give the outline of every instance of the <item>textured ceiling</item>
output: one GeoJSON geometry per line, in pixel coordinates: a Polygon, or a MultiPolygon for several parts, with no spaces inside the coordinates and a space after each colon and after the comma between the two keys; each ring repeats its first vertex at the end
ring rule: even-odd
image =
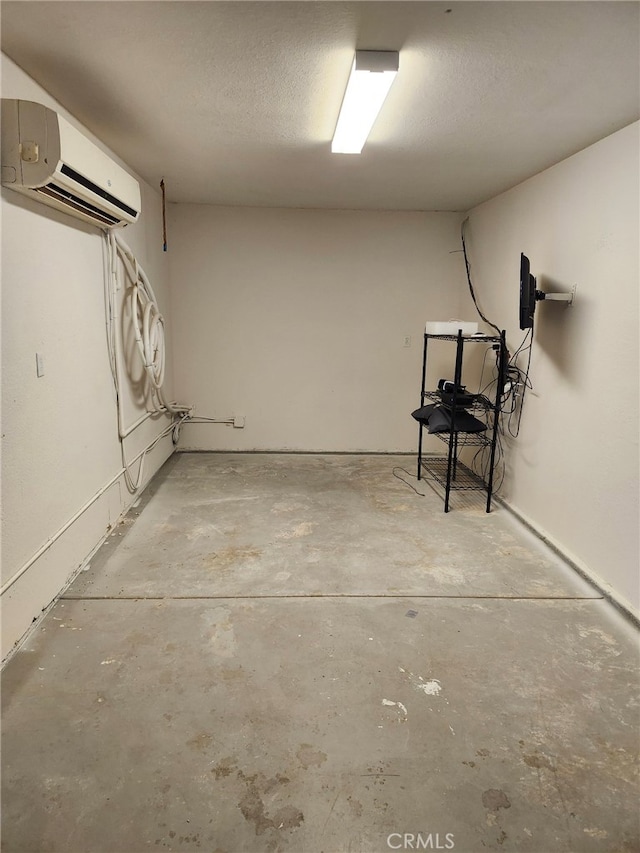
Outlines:
{"type": "Polygon", "coordinates": [[[640,5],[635,2],[179,2],[65,2],[50,2],[2,2],[2,50],[154,186],[164,176],[169,200],[231,205],[438,210],[466,210],[638,119],[640,100],[640,5]],[[331,155],[330,144],[355,48],[400,50],[400,71],[362,155],[331,155]]]}

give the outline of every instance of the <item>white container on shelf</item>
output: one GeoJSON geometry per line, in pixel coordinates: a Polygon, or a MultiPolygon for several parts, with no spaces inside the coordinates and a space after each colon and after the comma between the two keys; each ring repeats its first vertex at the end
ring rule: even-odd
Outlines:
{"type": "Polygon", "coordinates": [[[475,322],[470,322],[459,320],[449,320],[447,321],[431,321],[426,323],[425,328],[425,333],[433,335],[457,335],[460,329],[464,336],[477,334],[479,325],[475,322]]]}

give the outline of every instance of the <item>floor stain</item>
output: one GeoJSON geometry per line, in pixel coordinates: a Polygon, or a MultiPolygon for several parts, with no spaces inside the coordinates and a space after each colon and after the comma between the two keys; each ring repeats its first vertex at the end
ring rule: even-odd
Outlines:
{"type": "Polygon", "coordinates": [[[347,797],[347,801],[355,817],[361,817],[363,812],[363,808],[362,803],[350,795],[347,797]]]}
{"type": "Polygon", "coordinates": [[[247,787],[245,794],[239,801],[238,806],[246,821],[255,823],[255,835],[262,835],[267,829],[284,830],[293,829],[300,826],[304,819],[303,813],[296,807],[289,805],[281,807],[271,817],[267,814],[262,795],[270,792],[275,788],[289,783],[289,779],[279,774],[272,778],[267,780],[260,774],[247,776],[239,770],[238,777],[244,780],[247,787]]]}
{"type": "Polygon", "coordinates": [[[312,745],[306,743],[302,743],[296,753],[296,755],[302,766],[307,769],[311,766],[319,766],[327,760],[327,755],[323,752],[314,748],[312,745]]]}
{"type": "Polygon", "coordinates": [[[264,781],[263,786],[263,792],[266,794],[270,792],[279,786],[288,784],[290,783],[290,779],[282,774],[276,774],[276,776],[264,781]]]}
{"type": "Polygon", "coordinates": [[[304,537],[310,535],[316,525],[316,522],[302,522],[290,531],[285,531],[277,534],[276,538],[278,539],[287,540],[304,537]]]}
{"type": "Polygon", "coordinates": [[[554,772],[556,771],[556,768],[547,757],[538,753],[526,755],[522,756],[524,762],[530,767],[538,769],[543,768],[547,768],[554,772]]]}
{"type": "Polygon", "coordinates": [[[210,565],[213,569],[222,571],[244,561],[257,558],[261,556],[262,550],[254,547],[244,546],[228,546],[217,551],[210,565]]]}
{"type": "Polygon", "coordinates": [[[215,776],[216,780],[229,776],[235,769],[236,766],[234,761],[231,757],[227,757],[220,760],[219,764],[211,769],[211,771],[215,776]]]}
{"type": "Polygon", "coordinates": [[[385,513],[391,514],[407,512],[411,508],[407,503],[393,503],[379,496],[373,495],[369,495],[372,504],[375,509],[385,513]]]}
{"type": "Polygon", "coordinates": [[[208,733],[202,732],[186,742],[186,745],[194,749],[197,749],[203,751],[210,747],[213,741],[213,736],[208,733]]]}
{"type": "Polygon", "coordinates": [[[496,813],[500,808],[510,808],[511,804],[506,794],[502,790],[496,789],[488,789],[483,792],[482,797],[482,802],[485,808],[496,813]]]}
{"type": "Polygon", "coordinates": [[[152,645],[154,642],[154,638],[150,636],[146,633],[141,631],[134,631],[129,633],[125,639],[126,643],[132,646],[145,645],[152,645]]]}
{"type": "Polygon", "coordinates": [[[244,667],[240,666],[235,668],[227,667],[221,667],[220,674],[221,679],[227,683],[240,681],[245,678],[245,672],[244,667]]]}

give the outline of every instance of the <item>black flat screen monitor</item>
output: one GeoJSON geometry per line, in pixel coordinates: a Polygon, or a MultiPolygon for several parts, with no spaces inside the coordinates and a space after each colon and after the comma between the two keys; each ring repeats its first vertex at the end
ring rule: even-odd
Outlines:
{"type": "Polygon", "coordinates": [[[523,330],[533,328],[534,317],[536,302],[536,278],[530,274],[530,263],[528,257],[521,253],[520,276],[520,294],[519,309],[520,329],[523,330]]]}

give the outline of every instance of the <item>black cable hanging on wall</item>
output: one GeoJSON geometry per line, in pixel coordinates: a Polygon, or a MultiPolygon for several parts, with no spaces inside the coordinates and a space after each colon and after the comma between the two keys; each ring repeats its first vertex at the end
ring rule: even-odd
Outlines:
{"type": "Polygon", "coordinates": [[[167,250],[167,240],[166,217],[166,210],[165,187],[164,178],[162,178],[160,184],[162,195],[162,210],[163,232],[163,251],[166,252],[167,250]]]}
{"type": "Polygon", "coordinates": [[[462,222],[461,229],[461,239],[466,271],[467,280],[472,299],[479,315],[483,321],[493,328],[498,336],[501,336],[501,331],[498,326],[489,320],[483,313],[478,304],[472,282],[470,271],[470,266],[467,253],[465,238],[465,227],[469,220],[469,216],[462,222]]]}

